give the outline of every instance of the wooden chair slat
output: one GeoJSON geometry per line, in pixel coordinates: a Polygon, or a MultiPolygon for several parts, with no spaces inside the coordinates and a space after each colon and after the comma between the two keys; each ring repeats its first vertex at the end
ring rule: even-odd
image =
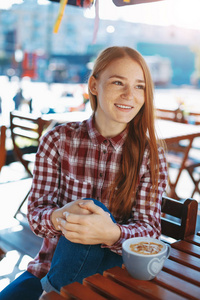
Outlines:
{"type": "Polygon", "coordinates": [[[16,136],[17,134],[17,137],[21,137],[32,140],[32,139],[38,141],[39,135],[37,131],[38,130],[33,129],[35,130],[29,130],[26,128],[21,129],[23,128],[18,129],[20,128],[14,128],[13,131],[16,136]]]}
{"type": "Polygon", "coordinates": [[[119,285],[113,281],[99,274],[95,274],[95,275],[85,278],[83,282],[84,285],[88,286],[95,291],[102,295],[106,297],[106,299],[115,299],[122,300],[126,299],[127,300],[133,300],[136,296],[138,300],[144,300],[145,298],[132,291],[129,290],[124,287],[119,285]]]}
{"type": "Polygon", "coordinates": [[[194,284],[200,286],[200,280],[199,271],[192,269],[186,266],[176,262],[169,259],[167,259],[164,264],[163,269],[163,271],[165,271],[176,276],[194,284]]]}
{"type": "Polygon", "coordinates": [[[111,278],[113,280],[119,284],[124,286],[129,289],[142,295],[147,299],[158,299],[165,300],[174,299],[172,300],[179,299],[185,299],[184,297],[155,284],[153,281],[147,281],[137,280],[131,277],[128,273],[126,269],[123,269],[119,267],[115,267],[104,272],[104,276],[111,278]]]}
{"type": "Polygon", "coordinates": [[[165,232],[165,234],[165,235],[170,236],[170,237],[175,239],[179,239],[183,230],[183,229],[180,224],[177,223],[172,220],[167,219],[163,217],[162,216],[161,223],[162,232],[165,232]],[[168,234],[165,231],[167,230],[168,234]]]}
{"type": "Polygon", "coordinates": [[[186,215],[187,211],[187,206],[181,205],[180,206],[180,201],[172,199],[171,200],[173,201],[168,201],[169,198],[163,197],[162,200],[162,212],[166,214],[170,214],[173,212],[174,217],[179,218],[181,218],[184,212],[186,215]]]}
{"type": "Polygon", "coordinates": [[[97,293],[96,293],[91,289],[88,287],[77,282],[75,282],[61,288],[60,294],[63,296],[66,296],[73,297],[73,299],[90,300],[104,300],[105,298],[97,293]]]}
{"type": "Polygon", "coordinates": [[[187,298],[192,299],[199,299],[200,291],[200,287],[197,286],[173,275],[169,273],[162,271],[153,279],[153,282],[155,282],[160,285],[170,290],[187,298]],[[172,283],[173,281],[173,285],[172,283]]]}
{"type": "Polygon", "coordinates": [[[190,243],[186,241],[178,241],[175,243],[173,243],[172,247],[179,250],[192,255],[197,257],[200,258],[200,247],[196,245],[190,243]]]}
{"type": "Polygon", "coordinates": [[[170,237],[174,238],[178,240],[183,239],[187,236],[195,234],[196,226],[197,213],[198,209],[198,204],[196,200],[192,199],[187,199],[183,202],[175,200],[171,198],[163,196],[162,201],[161,210],[163,214],[161,218],[161,222],[162,234],[168,237],[170,237]],[[180,219],[179,223],[173,221],[170,217],[174,217],[180,219]]]}
{"type": "Polygon", "coordinates": [[[19,121],[15,121],[15,118],[12,119],[13,128],[21,127],[19,128],[26,130],[31,130],[35,131],[33,130],[37,131],[39,125],[37,120],[23,121],[25,120],[20,121],[20,119],[16,119],[19,121]]]}
{"type": "Polygon", "coordinates": [[[177,262],[182,264],[183,265],[187,266],[198,271],[200,271],[200,265],[199,258],[195,257],[183,252],[178,250],[174,248],[171,248],[170,257],[170,259],[177,262]]]}

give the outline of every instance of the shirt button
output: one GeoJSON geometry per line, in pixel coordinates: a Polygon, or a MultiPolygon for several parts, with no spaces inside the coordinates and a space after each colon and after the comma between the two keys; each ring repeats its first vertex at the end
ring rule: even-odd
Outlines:
{"type": "Polygon", "coordinates": [[[107,140],[104,140],[104,144],[107,144],[107,140]]]}
{"type": "Polygon", "coordinates": [[[103,150],[103,153],[106,154],[106,150],[103,150]]]}
{"type": "Polygon", "coordinates": [[[100,177],[103,177],[103,173],[100,173],[100,177]]]}

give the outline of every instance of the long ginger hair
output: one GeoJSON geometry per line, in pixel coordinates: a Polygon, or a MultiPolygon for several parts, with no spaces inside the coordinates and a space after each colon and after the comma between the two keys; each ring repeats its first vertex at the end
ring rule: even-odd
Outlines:
{"type": "MultiPolygon", "coordinates": [[[[145,101],[142,107],[138,113],[130,122],[128,126],[128,134],[123,147],[122,155],[121,168],[116,176],[114,181],[109,189],[108,195],[109,199],[109,208],[113,215],[120,217],[123,221],[127,221],[130,217],[133,201],[135,201],[136,191],[138,183],[139,173],[142,162],[145,149],[148,145],[150,152],[150,164],[151,172],[152,190],[148,197],[147,201],[149,200],[152,193],[157,190],[158,184],[158,170],[159,166],[158,149],[157,150],[158,143],[155,132],[154,123],[153,89],[154,89],[153,83],[149,69],[142,55],[137,51],[128,47],[121,47],[113,46],[115,47],[110,47],[102,51],[97,58],[92,71],[91,76],[98,78],[100,72],[107,68],[112,61],[121,58],[128,56],[140,65],[144,73],[145,85],[145,101]]],[[[97,97],[91,93],[89,88],[88,92],[92,109],[95,112],[97,108],[97,97]]]]}

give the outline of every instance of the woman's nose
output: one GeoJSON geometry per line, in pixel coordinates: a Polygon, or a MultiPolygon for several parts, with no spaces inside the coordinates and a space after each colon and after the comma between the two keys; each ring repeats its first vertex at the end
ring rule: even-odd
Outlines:
{"type": "Polygon", "coordinates": [[[128,100],[130,100],[134,99],[134,88],[130,87],[131,86],[126,86],[123,91],[122,97],[128,100]]]}

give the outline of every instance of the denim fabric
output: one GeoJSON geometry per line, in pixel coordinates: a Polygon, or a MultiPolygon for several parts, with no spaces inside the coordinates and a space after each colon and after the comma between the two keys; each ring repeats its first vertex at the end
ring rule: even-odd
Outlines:
{"type": "Polygon", "coordinates": [[[3,290],[0,293],[0,299],[3,300],[38,300],[43,291],[41,286],[40,279],[36,277],[32,274],[26,271],[11,283],[3,290]]]}
{"type": "MultiPolygon", "coordinates": [[[[104,270],[116,266],[122,266],[122,257],[112,252],[106,248],[101,248],[101,244],[95,245],[85,245],[81,244],[73,243],[68,240],[63,236],[61,236],[55,251],[51,265],[51,269],[48,273],[41,281],[42,286],[45,291],[49,292],[53,290],[58,292],[62,286],[69,284],[76,281],[81,283],[84,278],[92,275],[96,273],[102,274],[104,270]]],[[[95,204],[99,206],[109,213],[109,210],[100,202],[94,199],[86,198],[93,200],[95,204]]],[[[116,222],[111,214],[112,221],[116,223],[116,222]]]]}

